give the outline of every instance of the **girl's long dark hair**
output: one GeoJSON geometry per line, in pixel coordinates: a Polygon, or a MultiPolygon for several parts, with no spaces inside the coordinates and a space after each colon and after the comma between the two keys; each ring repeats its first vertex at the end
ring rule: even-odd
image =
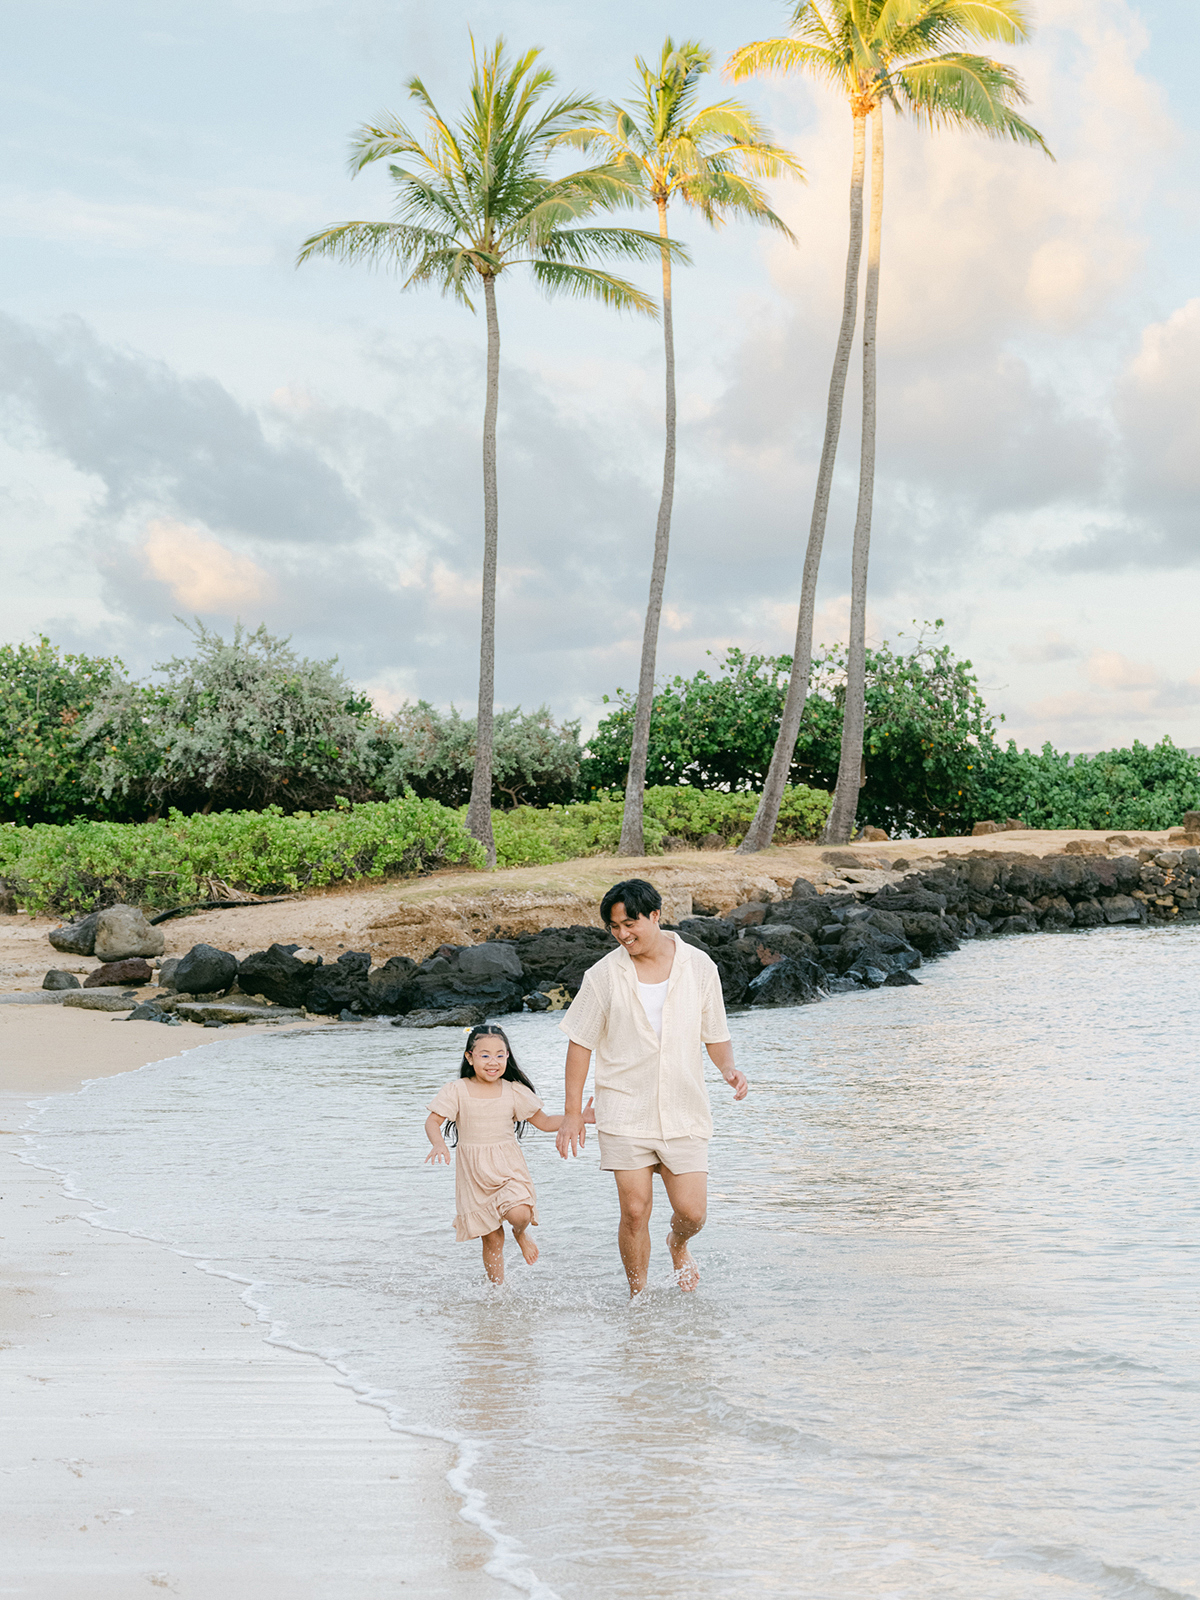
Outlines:
{"type": "MultiPolygon", "coordinates": [[[[480,1037],[489,1036],[500,1038],[508,1051],[508,1060],[502,1080],[520,1083],[536,1095],[535,1087],[517,1063],[507,1036],[499,1026],[484,1024],[472,1028],[466,1043],[460,1068],[460,1078],[471,1078],[475,1076],[474,1070],[468,1058],[480,1037]]],[[[457,1143],[457,1125],[453,1119],[445,1121],[443,1134],[448,1144],[454,1147],[457,1143]]],[[[528,1123],[518,1121],[515,1128],[516,1138],[522,1138],[528,1123]]]]}

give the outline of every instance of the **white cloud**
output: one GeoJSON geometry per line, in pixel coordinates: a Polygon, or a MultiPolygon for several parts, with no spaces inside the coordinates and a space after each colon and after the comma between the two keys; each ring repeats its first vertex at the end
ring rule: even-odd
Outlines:
{"type": "Polygon", "coordinates": [[[234,618],[243,615],[248,607],[260,607],[272,598],[273,586],[266,572],[251,559],[233,552],[195,527],[159,519],[150,521],[140,548],[146,573],[167,588],[174,603],[188,611],[234,618]]]}

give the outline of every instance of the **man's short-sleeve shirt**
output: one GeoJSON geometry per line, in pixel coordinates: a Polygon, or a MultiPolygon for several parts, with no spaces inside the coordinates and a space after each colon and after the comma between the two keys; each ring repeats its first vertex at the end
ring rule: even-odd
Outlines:
{"type": "Polygon", "coordinates": [[[571,1040],[593,1052],[596,1126],[604,1132],[639,1138],[712,1137],[712,1122],[704,1074],[704,1046],[730,1039],[718,971],[711,957],[672,935],[676,948],[664,1004],[661,1042],[638,997],[636,966],[625,948],[615,949],[591,967],[559,1026],[571,1040]]]}

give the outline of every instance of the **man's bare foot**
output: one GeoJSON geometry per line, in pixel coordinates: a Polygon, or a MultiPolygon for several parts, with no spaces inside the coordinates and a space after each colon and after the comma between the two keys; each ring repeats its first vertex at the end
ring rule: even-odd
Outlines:
{"type": "Polygon", "coordinates": [[[697,1288],[700,1278],[698,1268],[690,1253],[687,1242],[677,1240],[673,1232],[667,1234],[667,1243],[672,1259],[679,1288],[685,1292],[692,1292],[697,1288]]]}
{"type": "Polygon", "coordinates": [[[523,1229],[518,1233],[514,1233],[514,1239],[518,1246],[526,1263],[532,1266],[539,1258],[539,1250],[537,1245],[530,1236],[527,1229],[523,1229]]]}

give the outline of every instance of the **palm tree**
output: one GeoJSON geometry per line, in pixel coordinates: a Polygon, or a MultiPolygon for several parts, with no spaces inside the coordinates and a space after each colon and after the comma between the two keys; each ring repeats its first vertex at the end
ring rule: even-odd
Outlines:
{"type": "Polygon", "coordinates": [[[674,198],[698,212],[712,226],[720,226],[730,215],[763,224],[794,238],[769,205],[756,179],[803,172],[791,153],[771,142],[766,130],[749,108],[731,99],[695,109],[699,80],[711,68],[712,54],[696,41],[675,42],[668,36],[655,67],[636,57],[637,95],[631,104],[610,104],[602,126],[582,129],[568,136],[573,143],[603,149],[612,165],[625,168],[630,203],[656,206],[661,253],[666,417],[663,483],[657,522],[619,854],[644,854],[643,804],[658,638],[670,538],[676,459],[676,398],[672,287],[672,253],[666,213],[674,198]]]}
{"type": "Polygon", "coordinates": [[[576,94],[544,102],[556,79],[550,70],[536,65],[540,50],[530,50],[510,64],[502,38],[480,57],[472,40],[472,76],[466,105],[457,123],[444,120],[419,77],[410,78],[406,87],[425,115],[424,141],[391,114],[361,128],[352,143],[351,176],[386,158],[396,191],[395,221],[341,223],[305,240],[297,264],[319,255],[405,271],[402,289],[432,286],[475,312],[469,290],[482,288],[487,331],[487,374],[483,432],[484,538],[479,692],[473,779],[466,826],[496,862],[491,822],[496,580],[498,528],[496,453],[500,339],[496,297],[497,279],[514,267],[527,266],[543,291],[593,299],[611,308],[657,315],[655,302],[632,284],[590,264],[602,259],[655,260],[661,255],[661,242],[652,234],[626,227],[573,225],[596,211],[625,202],[623,174],[608,166],[593,166],[551,180],[546,167],[565,135],[601,114],[597,101],[576,94]]]}
{"type": "Polygon", "coordinates": [[[828,842],[846,842],[853,832],[861,783],[865,701],[865,611],[874,479],[876,412],[876,340],[883,198],[883,103],[931,128],[962,127],[1047,150],[1043,137],[1012,109],[1026,99],[1018,75],[1005,64],[960,48],[981,39],[1013,43],[1029,36],[1023,0],[800,0],[793,13],[791,36],[746,45],[732,55],[728,69],[736,80],[754,73],[803,71],[833,86],[848,98],[853,128],[850,229],[842,319],[830,383],[825,430],[803,574],[792,670],[775,750],[756,815],[739,850],[758,851],[771,843],[807,697],[817,579],[824,539],[856,314],[863,227],[863,193],[867,118],[871,120],[871,208],[863,342],[863,420],[859,491],[852,558],[851,619],[842,743],[834,803],[825,834],[828,842]]]}

